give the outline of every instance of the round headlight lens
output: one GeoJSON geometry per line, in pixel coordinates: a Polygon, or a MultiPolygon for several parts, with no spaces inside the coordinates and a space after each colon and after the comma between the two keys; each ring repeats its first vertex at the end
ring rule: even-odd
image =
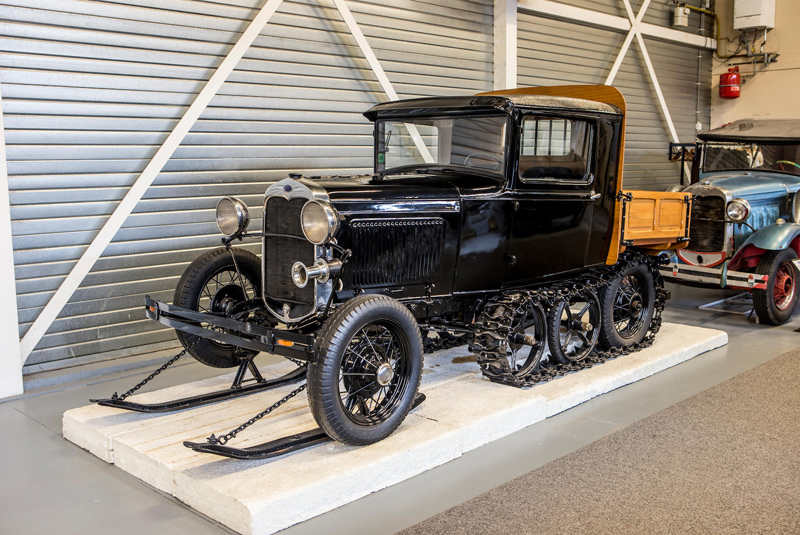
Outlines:
{"type": "Polygon", "coordinates": [[[216,210],[216,220],[219,228],[222,233],[229,236],[243,232],[248,226],[250,219],[248,210],[244,202],[239,199],[232,197],[225,197],[218,202],[216,210]]]}
{"type": "Polygon", "coordinates": [[[745,199],[735,199],[727,204],[726,212],[728,219],[736,223],[741,223],[748,219],[750,212],[750,205],[745,199]]]}
{"type": "Polygon", "coordinates": [[[338,215],[333,207],[328,203],[321,201],[309,201],[304,206],[301,213],[302,228],[305,236],[311,242],[318,245],[328,242],[335,234],[338,227],[338,215]]]}

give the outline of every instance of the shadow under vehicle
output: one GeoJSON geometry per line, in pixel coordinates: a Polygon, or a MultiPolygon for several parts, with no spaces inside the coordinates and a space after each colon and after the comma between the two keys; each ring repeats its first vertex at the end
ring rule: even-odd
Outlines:
{"type": "MultiPolygon", "coordinates": [[[[276,386],[261,380],[251,359],[260,351],[286,356],[301,367],[278,382],[307,382],[232,432],[204,443],[186,443],[193,449],[237,458],[265,458],[332,438],[353,445],[370,444],[389,436],[424,397],[418,393],[424,352],[468,343],[483,374],[493,381],[521,388],[652,344],[666,297],[654,254],[688,239],[689,194],[622,191],[625,102],[618,90],[608,86],[567,86],[514,90],[469,96],[425,98],[379,104],[364,114],[374,123],[374,172],[366,176],[306,177],[296,174],[271,184],[266,190],[261,231],[248,232],[249,212],[242,200],[224,197],[216,209],[225,247],[202,254],[184,272],[171,305],[147,299],[147,316],[175,329],[187,352],[204,364],[221,368],[239,366],[236,387],[222,397],[236,397],[244,388],[261,389],[276,386]],[[239,432],[307,387],[310,408],[320,429],[242,450],[225,445],[239,432]],[[262,258],[231,244],[238,239],[260,239],[262,258]],[[241,385],[247,367],[256,375],[255,385],[241,385]]],[[[153,410],[124,400],[125,395],[100,403],[135,410],[153,410]]],[[[209,402],[201,396],[179,401],[180,408],[209,402]]]]}
{"type": "Polygon", "coordinates": [[[682,190],[694,196],[691,217],[690,240],[686,247],[675,251],[672,264],[662,267],[662,275],[673,282],[699,284],[709,287],[745,289],[751,291],[756,314],[761,323],[777,325],[787,322],[795,310],[798,300],[797,258],[800,253],[800,198],[796,195],[800,187],[800,120],[780,119],[744,119],[719,128],[700,133],[693,171],[692,185],[682,190]]]}

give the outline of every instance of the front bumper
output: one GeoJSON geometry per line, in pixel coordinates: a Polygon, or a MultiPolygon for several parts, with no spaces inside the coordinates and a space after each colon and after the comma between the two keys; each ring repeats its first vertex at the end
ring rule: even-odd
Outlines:
{"type": "Polygon", "coordinates": [[[743,272],[727,271],[727,264],[723,264],[721,268],[691,266],[686,264],[671,263],[658,268],[664,279],[680,282],[690,282],[710,285],[715,287],[752,290],[757,289],[766,290],[769,276],[743,272]]]}
{"type": "Polygon", "coordinates": [[[147,296],[145,300],[146,317],[169,327],[196,336],[256,351],[266,352],[306,361],[312,360],[315,336],[261,326],[207,313],[203,313],[156,301],[147,296]],[[222,329],[219,331],[204,327],[201,323],[222,329]]]}

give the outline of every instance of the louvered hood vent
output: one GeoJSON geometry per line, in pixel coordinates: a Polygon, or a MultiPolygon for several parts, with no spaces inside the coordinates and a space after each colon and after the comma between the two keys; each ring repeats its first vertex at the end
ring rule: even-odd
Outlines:
{"type": "Polygon", "coordinates": [[[400,219],[354,220],[350,225],[350,241],[353,253],[349,266],[351,283],[354,288],[362,288],[405,285],[419,283],[433,283],[438,279],[444,234],[444,221],[440,218],[404,218],[400,219]]]}

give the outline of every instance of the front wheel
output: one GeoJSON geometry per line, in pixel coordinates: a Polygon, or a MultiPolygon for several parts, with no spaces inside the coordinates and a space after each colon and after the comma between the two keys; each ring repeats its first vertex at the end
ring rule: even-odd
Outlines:
{"type": "Polygon", "coordinates": [[[423,350],[417,322],[406,307],[395,300],[383,295],[362,295],[347,302],[326,321],[319,334],[315,357],[307,371],[309,404],[316,422],[332,438],[349,445],[366,445],[382,440],[395,431],[409,413],[418,390],[422,371],[423,350]]]}
{"type": "Polygon", "coordinates": [[[791,247],[783,250],[766,252],[761,258],[756,268],[756,273],[769,276],[766,290],[753,289],[753,296],[754,306],[758,318],[761,323],[772,325],[780,325],[789,321],[797,305],[798,298],[797,285],[797,270],[792,261],[798,258],[796,253],[791,247]]]}

